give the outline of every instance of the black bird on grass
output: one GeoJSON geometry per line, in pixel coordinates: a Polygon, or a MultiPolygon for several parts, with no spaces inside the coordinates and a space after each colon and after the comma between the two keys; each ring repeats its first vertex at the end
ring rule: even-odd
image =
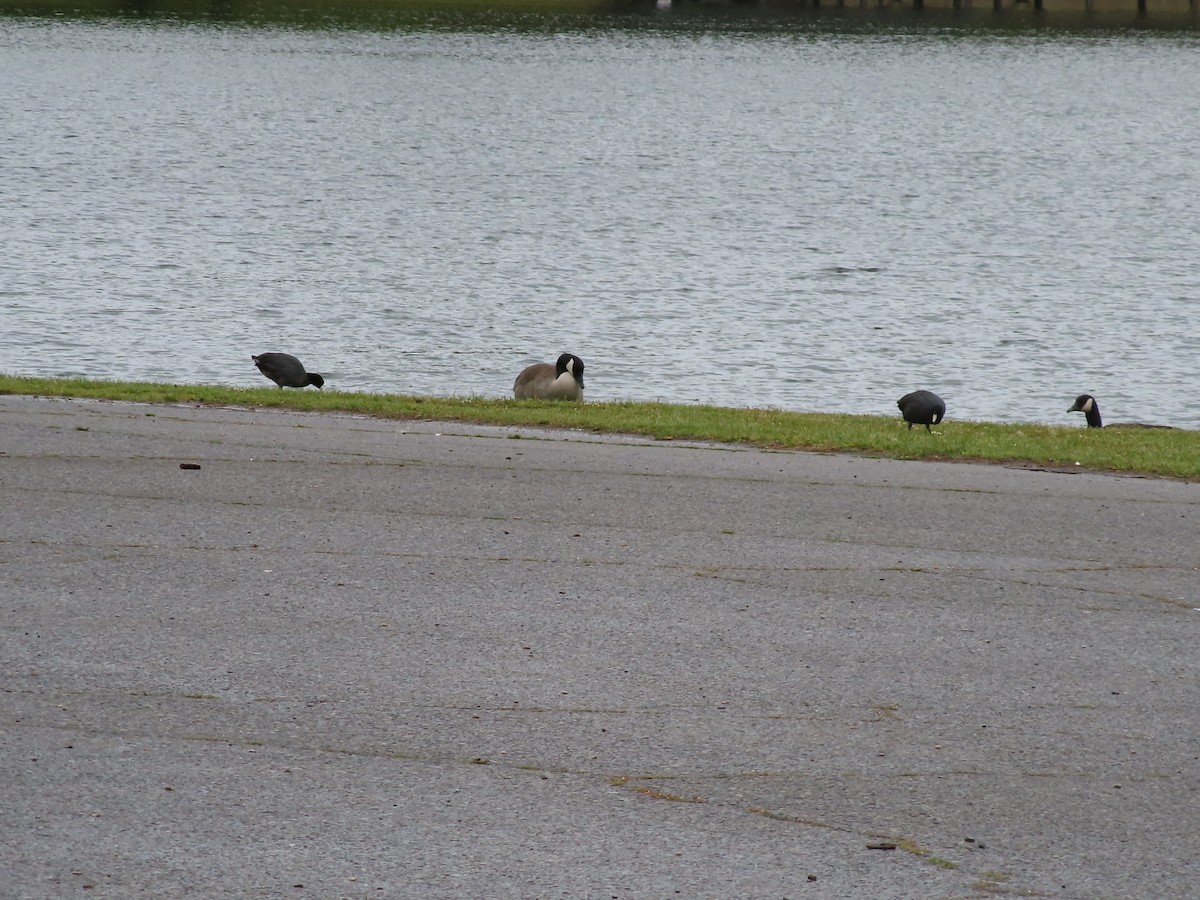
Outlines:
{"type": "Polygon", "coordinates": [[[918,390],[905,395],[896,402],[910,431],[914,424],[925,425],[928,431],[932,432],[931,425],[940,423],[945,415],[946,406],[944,401],[937,395],[927,390],[918,390]]]}
{"type": "Polygon", "coordinates": [[[268,352],[250,357],[263,375],[276,383],[281,389],[285,387],[303,388],[311,384],[321,389],[325,381],[320,374],[307,372],[302,364],[296,357],[286,353],[268,352]]]}
{"type": "Polygon", "coordinates": [[[1151,428],[1168,429],[1174,426],[1131,422],[1111,423],[1104,427],[1098,404],[1093,396],[1089,394],[1081,394],[1076,399],[1074,403],[1067,411],[1072,412],[1084,412],[1088,428],[1151,428]]]}

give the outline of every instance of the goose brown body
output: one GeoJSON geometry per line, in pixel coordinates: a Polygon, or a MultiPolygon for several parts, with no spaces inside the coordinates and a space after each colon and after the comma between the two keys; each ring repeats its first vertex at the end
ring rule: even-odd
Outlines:
{"type": "Polygon", "coordinates": [[[572,354],[562,353],[554,365],[547,363],[539,363],[528,366],[517,376],[513,388],[515,399],[559,399],[577,401],[582,401],[583,397],[584,382],[583,378],[584,364],[580,358],[572,354]]]}

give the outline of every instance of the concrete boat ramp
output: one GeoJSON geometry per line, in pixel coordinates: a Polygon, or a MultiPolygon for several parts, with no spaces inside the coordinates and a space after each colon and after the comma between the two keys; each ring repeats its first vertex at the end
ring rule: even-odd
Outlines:
{"type": "Polygon", "coordinates": [[[1200,485],[1159,480],[659,442],[576,433],[249,410],[152,406],[0,396],[0,897],[725,898],[1200,897],[1200,485]]]}

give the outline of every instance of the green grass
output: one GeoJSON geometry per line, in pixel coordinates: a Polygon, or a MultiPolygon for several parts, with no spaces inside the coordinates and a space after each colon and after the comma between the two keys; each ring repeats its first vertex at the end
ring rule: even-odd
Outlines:
{"type": "Polygon", "coordinates": [[[906,459],[930,459],[1018,463],[1200,480],[1200,432],[1178,429],[1097,429],[947,420],[931,435],[922,428],[906,429],[898,417],[795,412],[630,401],[581,404],[468,397],[456,398],[252,388],[21,377],[0,374],[0,393],[103,399],[159,404],[193,404],[357,413],[381,418],[578,429],[591,432],[640,435],[662,440],[678,439],[712,441],[776,449],[841,452],[906,459]]]}

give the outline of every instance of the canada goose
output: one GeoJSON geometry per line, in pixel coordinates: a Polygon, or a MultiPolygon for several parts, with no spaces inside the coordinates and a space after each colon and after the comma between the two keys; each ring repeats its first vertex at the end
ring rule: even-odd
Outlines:
{"type": "Polygon", "coordinates": [[[584,385],[584,363],[578,356],[564,352],[559,357],[556,364],[540,363],[528,366],[517,376],[513,388],[515,399],[560,399],[582,401],[584,385]]]}
{"type": "Polygon", "coordinates": [[[285,387],[303,388],[310,384],[322,389],[324,382],[323,376],[315,373],[308,373],[300,361],[290,354],[278,352],[269,352],[251,356],[253,362],[263,375],[275,382],[281,389],[285,387]]]}
{"type": "Polygon", "coordinates": [[[946,406],[944,401],[937,395],[927,390],[918,390],[905,395],[897,401],[897,405],[902,413],[903,418],[908,424],[909,431],[914,424],[924,424],[928,431],[932,432],[931,425],[940,423],[945,415],[946,406]]]}
{"type": "MultiPolygon", "coordinates": [[[[1093,396],[1089,394],[1081,394],[1076,399],[1073,405],[1066,411],[1071,412],[1084,412],[1088,428],[1104,428],[1098,404],[1093,396]]],[[[1110,423],[1107,428],[1153,428],[1168,429],[1174,426],[1131,422],[1123,422],[1121,423],[1110,423]]]]}

